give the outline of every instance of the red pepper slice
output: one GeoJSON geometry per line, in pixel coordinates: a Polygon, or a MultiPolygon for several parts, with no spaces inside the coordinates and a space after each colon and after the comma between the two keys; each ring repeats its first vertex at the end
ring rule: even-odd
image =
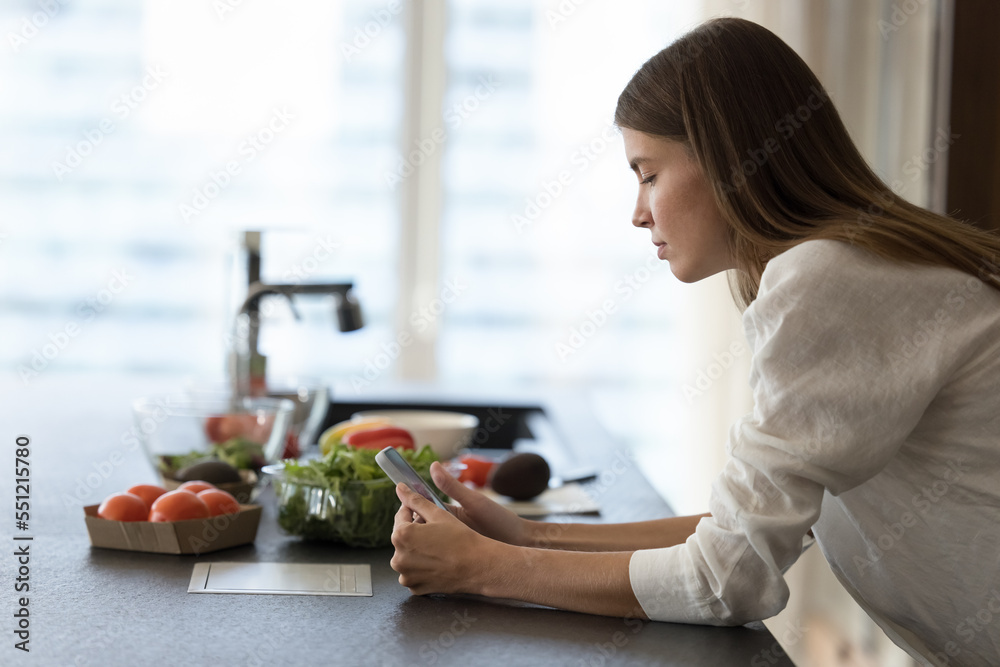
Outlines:
{"type": "Polygon", "coordinates": [[[351,432],[344,436],[342,443],[359,448],[380,449],[389,446],[405,449],[415,449],[414,439],[410,432],[402,428],[390,426],[379,426],[372,428],[351,432]]]}
{"type": "Polygon", "coordinates": [[[482,487],[486,487],[490,473],[497,462],[490,459],[473,455],[465,455],[459,458],[459,462],[466,465],[466,468],[460,472],[458,479],[463,482],[470,481],[477,486],[482,487]]]}

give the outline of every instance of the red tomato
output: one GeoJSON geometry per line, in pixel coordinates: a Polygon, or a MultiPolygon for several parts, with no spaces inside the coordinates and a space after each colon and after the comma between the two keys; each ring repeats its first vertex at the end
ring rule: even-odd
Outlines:
{"type": "Polygon", "coordinates": [[[188,491],[194,494],[198,494],[202,491],[216,488],[213,484],[200,480],[194,480],[183,483],[177,488],[188,491]]]}
{"type": "Polygon", "coordinates": [[[166,489],[156,485],[140,484],[128,488],[127,492],[138,496],[143,499],[147,506],[147,511],[158,497],[166,493],[166,489]]]}
{"type": "Polygon", "coordinates": [[[343,438],[342,443],[358,448],[381,449],[390,446],[405,449],[415,449],[413,436],[406,430],[398,427],[388,426],[376,426],[372,428],[349,432],[343,438]]]}
{"type": "Polygon", "coordinates": [[[125,492],[120,492],[109,495],[98,508],[98,516],[104,519],[115,521],[147,521],[148,507],[143,499],[137,495],[125,492]]]}
{"type": "Polygon", "coordinates": [[[481,488],[487,485],[490,473],[496,464],[493,460],[478,456],[472,455],[466,455],[459,458],[459,463],[465,464],[466,468],[460,472],[458,479],[463,482],[470,481],[481,488]]]}
{"type": "Polygon", "coordinates": [[[179,489],[165,493],[153,503],[149,516],[149,522],[168,522],[192,519],[200,519],[209,517],[209,511],[206,503],[193,493],[187,490],[179,489]]]}
{"type": "Polygon", "coordinates": [[[273,423],[273,417],[267,417],[258,422],[257,417],[250,414],[240,415],[219,415],[208,417],[205,421],[204,427],[207,438],[213,443],[218,444],[236,437],[245,437],[256,442],[265,442],[269,436],[271,427],[273,423]]]}
{"type": "Polygon", "coordinates": [[[240,512],[239,504],[233,496],[227,492],[219,489],[210,489],[199,492],[197,495],[206,505],[211,516],[215,516],[225,514],[232,514],[240,512]]]}
{"type": "Polygon", "coordinates": [[[226,416],[211,416],[206,419],[204,428],[206,435],[210,442],[215,443],[220,443],[225,441],[234,436],[231,429],[230,422],[226,416]]]}

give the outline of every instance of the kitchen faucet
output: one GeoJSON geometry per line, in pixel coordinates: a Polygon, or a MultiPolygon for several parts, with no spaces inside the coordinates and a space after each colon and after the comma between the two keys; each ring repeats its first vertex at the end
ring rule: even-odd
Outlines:
{"type": "Polygon", "coordinates": [[[353,282],[335,283],[263,283],[260,278],[261,254],[261,231],[247,231],[242,234],[242,248],[246,255],[247,265],[247,293],[236,315],[228,364],[229,377],[235,395],[247,396],[266,392],[266,357],[259,352],[260,302],[265,295],[281,295],[287,298],[295,318],[299,320],[300,316],[294,304],[293,295],[333,295],[335,302],[335,309],[339,331],[348,332],[360,329],[364,324],[359,302],[353,294],[353,282]]]}

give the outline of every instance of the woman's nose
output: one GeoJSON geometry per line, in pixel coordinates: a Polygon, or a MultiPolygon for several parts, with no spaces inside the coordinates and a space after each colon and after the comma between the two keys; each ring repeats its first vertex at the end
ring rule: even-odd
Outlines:
{"type": "Polygon", "coordinates": [[[641,228],[653,226],[650,213],[642,198],[639,196],[632,218],[632,224],[637,227],[641,228]]]}

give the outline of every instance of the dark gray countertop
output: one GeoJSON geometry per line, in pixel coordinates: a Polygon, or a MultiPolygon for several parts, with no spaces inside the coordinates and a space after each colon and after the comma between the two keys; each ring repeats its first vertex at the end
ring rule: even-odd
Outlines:
{"type": "MultiPolygon", "coordinates": [[[[11,384],[2,386],[12,409],[4,415],[4,443],[13,463],[14,436],[25,433],[32,438],[31,587],[31,653],[14,650],[10,619],[5,625],[6,644],[0,651],[1,664],[70,665],[367,665],[461,664],[484,665],[790,665],[764,627],[716,628],[609,618],[468,597],[411,597],[389,566],[392,549],[362,550],[304,542],[280,534],[269,492],[262,495],[263,515],[255,544],[199,556],[170,556],[90,548],[81,507],[135,483],[156,481],[142,451],[129,451],[120,438],[132,423],[127,399],[152,389],[135,384],[87,393],[89,384],[44,378],[27,392],[11,384]],[[374,594],[371,598],[250,595],[191,595],[186,592],[193,564],[200,561],[273,561],[315,563],[371,563],[374,594]]],[[[590,485],[605,510],[599,521],[641,520],[670,514],[633,463],[609,442],[578,402],[555,400],[550,407],[555,424],[585,460],[603,466],[616,457],[625,462],[590,485]]],[[[3,557],[2,609],[13,611],[18,597],[13,591],[14,557],[3,557]]],[[[12,473],[0,480],[4,499],[13,499],[12,473]]],[[[3,526],[4,539],[13,546],[11,518],[3,526]]]]}

